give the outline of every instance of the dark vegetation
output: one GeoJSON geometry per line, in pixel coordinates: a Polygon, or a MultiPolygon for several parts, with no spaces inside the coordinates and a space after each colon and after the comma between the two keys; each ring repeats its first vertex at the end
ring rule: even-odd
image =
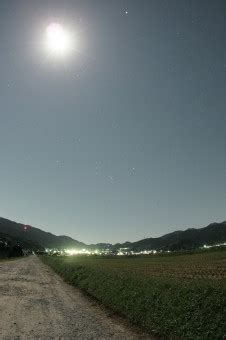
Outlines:
{"type": "Polygon", "coordinates": [[[68,282],[80,288],[114,311],[127,318],[131,323],[139,326],[150,333],[167,338],[206,339],[223,339],[226,332],[226,317],[225,313],[226,293],[226,251],[218,251],[176,256],[170,255],[161,256],[157,255],[134,257],[89,257],[75,256],[71,257],[41,256],[42,261],[50,266],[68,282]]]}
{"type": "Polygon", "coordinates": [[[4,238],[0,239],[0,259],[9,258],[17,257],[21,257],[25,254],[21,246],[17,244],[12,244],[11,242],[7,242],[6,239],[2,239],[4,238]]]}
{"type": "Polygon", "coordinates": [[[43,250],[47,248],[63,249],[70,248],[83,249],[81,248],[92,249],[110,249],[113,251],[122,248],[128,248],[133,251],[152,250],[168,250],[173,251],[197,249],[205,244],[212,245],[226,242],[226,222],[218,223],[213,223],[204,228],[198,229],[188,229],[184,231],[177,231],[158,238],[149,238],[134,242],[128,242],[121,244],[115,244],[115,245],[104,243],[94,245],[87,245],[83,243],[66,236],[57,236],[34,227],[17,223],[0,217],[0,237],[8,238],[13,242],[19,243],[24,249],[43,250]]]}

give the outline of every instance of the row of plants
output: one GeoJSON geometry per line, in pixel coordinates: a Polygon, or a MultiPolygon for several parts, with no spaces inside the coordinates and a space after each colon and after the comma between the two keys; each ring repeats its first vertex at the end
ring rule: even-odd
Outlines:
{"type": "Polygon", "coordinates": [[[41,256],[43,262],[49,265],[68,282],[80,288],[114,311],[125,317],[133,324],[137,325],[152,334],[169,338],[204,339],[222,339],[226,332],[226,317],[225,313],[226,293],[225,280],[216,280],[209,278],[201,279],[194,277],[189,279],[177,278],[172,278],[165,275],[154,276],[151,272],[152,266],[152,261],[164,261],[164,257],[148,261],[147,258],[141,258],[137,261],[132,259],[120,258],[113,259],[93,257],[55,257],[41,256]],[[142,270],[147,270],[150,266],[150,275],[142,275],[142,270]],[[139,274],[138,263],[140,267],[140,276],[139,274]]]}

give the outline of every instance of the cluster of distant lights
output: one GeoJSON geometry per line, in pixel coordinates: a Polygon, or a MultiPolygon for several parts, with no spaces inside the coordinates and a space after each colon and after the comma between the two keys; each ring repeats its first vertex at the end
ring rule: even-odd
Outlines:
{"type": "Polygon", "coordinates": [[[204,244],[202,248],[201,246],[202,249],[207,249],[215,247],[226,246],[226,243],[219,243],[221,244],[208,245],[204,244]]]}
{"type": "Polygon", "coordinates": [[[73,249],[69,249],[64,251],[66,255],[72,256],[75,255],[90,255],[94,254],[98,255],[100,253],[98,250],[92,251],[90,251],[86,249],[79,250],[73,249]]]}
{"type": "Polygon", "coordinates": [[[65,250],[52,249],[46,248],[45,251],[46,253],[51,254],[57,254],[69,256],[80,255],[99,255],[102,253],[98,250],[90,251],[86,249],[63,249],[65,250]]]}
{"type": "MultiPolygon", "coordinates": [[[[121,248],[114,253],[109,249],[97,249],[93,250],[81,249],[63,249],[65,250],[52,249],[46,248],[44,251],[50,255],[55,255],[53,254],[60,255],[69,256],[84,255],[88,256],[97,255],[113,255],[113,254],[117,256],[138,255],[153,255],[163,253],[171,253],[171,251],[167,250],[168,251],[156,250],[150,250],[136,251],[132,251],[128,248],[121,248]]],[[[219,243],[221,244],[207,245],[205,244],[199,248],[203,249],[207,249],[215,247],[226,246],[226,243],[219,243]]]]}
{"type": "MultiPolygon", "coordinates": [[[[51,255],[55,255],[53,254],[60,255],[68,256],[85,255],[89,256],[94,255],[110,255],[114,253],[109,249],[98,249],[94,250],[80,249],[67,249],[61,250],[45,248],[45,252],[51,255]]],[[[157,250],[146,250],[138,252],[132,251],[128,249],[130,248],[120,248],[116,253],[117,256],[135,255],[139,255],[144,254],[142,255],[154,254],[158,253],[157,250]]]]}

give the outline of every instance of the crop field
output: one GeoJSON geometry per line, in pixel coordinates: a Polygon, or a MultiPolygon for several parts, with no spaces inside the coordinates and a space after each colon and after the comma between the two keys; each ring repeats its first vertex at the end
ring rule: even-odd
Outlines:
{"type": "Polygon", "coordinates": [[[182,255],[154,255],[139,257],[100,257],[96,256],[90,257],[75,256],[63,257],[45,256],[41,257],[44,263],[48,264],[68,282],[82,289],[115,312],[127,318],[132,324],[137,325],[151,334],[168,338],[205,339],[223,339],[226,332],[226,316],[225,312],[226,296],[226,251],[216,251],[182,255]]]}

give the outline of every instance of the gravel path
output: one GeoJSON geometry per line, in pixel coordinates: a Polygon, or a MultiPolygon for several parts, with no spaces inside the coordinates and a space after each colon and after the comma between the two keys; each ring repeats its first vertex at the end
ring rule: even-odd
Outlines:
{"type": "Polygon", "coordinates": [[[63,280],[49,268],[44,265],[35,255],[29,257],[12,261],[0,262],[0,339],[108,339],[141,339],[148,338],[129,329],[119,318],[110,317],[108,312],[102,309],[93,301],[87,297],[79,290],[63,282],[63,280]]]}

